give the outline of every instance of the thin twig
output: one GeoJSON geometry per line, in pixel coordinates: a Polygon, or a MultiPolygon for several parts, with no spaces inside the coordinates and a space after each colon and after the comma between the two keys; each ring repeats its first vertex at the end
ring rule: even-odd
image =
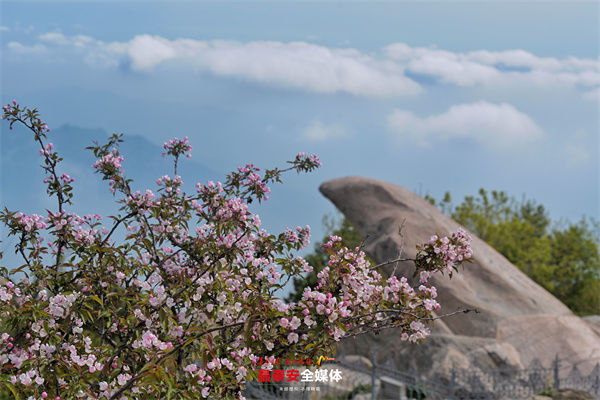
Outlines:
{"type": "Polygon", "coordinates": [[[103,240],[100,245],[100,247],[104,247],[112,235],[120,224],[124,221],[136,215],[139,212],[136,210],[119,219],[117,219],[112,228],[107,235],[103,240]]]}
{"type": "Polygon", "coordinates": [[[371,269],[375,269],[388,265],[398,262],[405,261],[416,261],[416,259],[412,258],[401,258],[401,257],[373,266],[369,268],[371,269]]]}
{"type": "Polygon", "coordinates": [[[359,251],[362,251],[364,247],[370,236],[368,233],[365,238],[362,241],[359,246],[359,251]]]}
{"type": "Polygon", "coordinates": [[[24,251],[24,244],[26,235],[23,231],[19,245],[17,246],[19,252],[28,266],[31,267],[31,264],[29,260],[24,251]]]}
{"type": "MultiPolygon", "coordinates": [[[[401,258],[402,256],[403,251],[404,247],[404,236],[402,232],[403,229],[406,222],[406,218],[404,218],[399,228],[398,235],[399,233],[400,239],[400,247],[397,258],[401,258]]],[[[395,276],[399,261],[398,261],[394,264],[394,268],[392,272],[391,276],[395,276]]]]}

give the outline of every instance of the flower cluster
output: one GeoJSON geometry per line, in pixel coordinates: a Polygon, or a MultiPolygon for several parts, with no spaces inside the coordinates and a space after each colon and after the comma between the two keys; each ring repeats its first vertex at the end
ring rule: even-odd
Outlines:
{"type": "Polygon", "coordinates": [[[13,99],[12,104],[5,105],[2,107],[3,111],[3,114],[2,119],[6,119],[7,118],[7,114],[11,114],[13,111],[13,106],[17,106],[17,103],[15,99],[14,101],[13,99]]]}
{"type": "Polygon", "coordinates": [[[310,243],[311,233],[310,226],[307,225],[303,228],[297,225],[294,230],[287,228],[284,234],[287,241],[291,243],[301,243],[301,249],[307,248],[310,243]]]}
{"type": "Polygon", "coordinates": [[[140,210],[140,212],[144,213],[153,205],[153,201],[155,197],[154,193],[151,190],[147,189],[143,195],[140,191],[134,192],[125,199],[126,203],[131,204],[132,207],[140,210]]]}
{"type": "Polygon", "coordinates": [[[301,152],[296,155],[295,160],[291,162],[294,166],[297,172],[309,172],[317,168],[322,167],[322,164],[317,156],[313,154],[309,155],[305,153],[301,152]]]}
{"type": "Polygon", "coordinates": [[[102,169],[113,170],[121,170],[122,168],[121,162],[125,159],[121,156],[120,156],[117,149],[113,148],[111,153],[106,154],[100,159],[95,162],[92,167],[98,170],[104,170],[102,169]]]}
{"type": "Polygon", "coordinates": [[[33,229],[42,229],[47,227],[45,219],[41,216],[37,214],[29,215],[22,213],[18,213],[14,216],[20,219],[18,222],[23,227],[25,231],[29,232],[33,229]]]}
{"type": "Polygon", "coordinates": [[[40,155],[46,156],[50,156],[50,152],[52,151],[54,147],[53,143],[48,143],[44,148],[40,150],[40,155]]]}
{"type": "Polygon", "coordinates": [[[123,177],[122,179],[123,172],[121,163],[124,161],[124,157],[121,156],[117,148],[113,147],[110,151],[105,150],[101,153],[102,155],[92,166],[95,170],[103,175],[104,179],[109,181],[109,190],[114,194],[123,184],[123,177]]]}
{"type": "Polygon", "coordinates": [[[33,122],[32,124],[27,126],[31,129],[36,133],[44,134],[50,131],[48,125],[44,122],[37,118],[37,110],[31,110],[25,109],[20,107],[16,100],[13,100],[12,102],[2,107],[3,113],[1,119],[4,120],[9,120],[11,131],[13,128],[13,124],[18,121],[21,122],[25,122],[23,117],[28,118],[30,123],[33,122]],[[24,115],[24,111],[28,112],[24,115]]]}
{"type": "MultiPolygon", "coordinates": [[[[414,289],[403,276],[385,278],[368,261],[362,250],[342,247],[340,237],[332,237],[322,248],[330,256],[327,266],[319,273],[316,285],[307,287],[298,302],[284,303],[275,296],[291,277],[312,271],[312,267],[296,253],[310,243],[310,228],[299,226],[276,235],[266,231],[249,204],[266,199],[271,183],[280,182],[284,171],[309,171],[320,166],[319,158],[299,153],[288,169],[261,170],[250,163],[229,174],[224,182],[197,183],[195,193],[184,193],[182,177],[165,175],[157,180],[158,190],[133,191],[123,172],[118,147],[121,138],[115,135],[105,144],[90,147],[97,159],[94,166],[116,196],[121,211],[106,223],[96,214],[81,216],[66,210],[65,185],[48,192],[58,198],[58,210],[48,212],[46,216],[0,211],[0,219],[18,239],[16,247],[25,265],[10,271],[0,267],[0,380],[9,384],[0,388],[0,395],[34,399],[46,398],[127,399],[166,398],[175,393],[214,399],[243,398],[244,382],[258,377],[259,355],[270,354],[260,368],[271,369],[277,357],[315,358],[342,338],[395,327],[400,338],[414,343],[428,336],[434,313],[439,307],[436,288],[425,281],[414,289]],[[17,282],[17,272],[26,274],[17,282]]],[[[472,258],[468,235],[460,230],[450,237],[435,237],[420,248],[416,263],[418,270],[430,274],[449,271],[472,258]]],[[[73,178],[56,172],[59,159],[37,130],[45,158],[50,160],[44,171],[68,186],[73,178]]],[[[175,158],[191,149],[187,140],[166,142],[167,153],[175,158]]],[[[28,120],[16,116],[28,115],[26,108],[15,113],[11,105],[4,110],[11,122],[28,120]]],[[[35,121],[27,126],[41,126],[35,121]]]]}
{"type": "Polygon", "coordinates": [[[191,158],[191,152],[193,148],[189,143],[189,138],[184,136],[184,139],[173,138],[173,139],[163,144],[163,149],[165,150],[162,154],[163,158],[168,154],[177,157],[181,155],[185,154],[187,158],[191,158]]]}
{"type": "Polygon", "coordinates": [[[460,264],[471,259],[473,252],[470,245],[472,238],[464,229],[458,228],[457,232],[453,233],[451,237],[439,237],[437,234],[432,236],[426,244],[417,247],[418,251],[416,258],[417,265],[421,266],[420,277],[421,282],[427,282],[436,269],[445,273],[447,273],[450,277],[460,264]]]}

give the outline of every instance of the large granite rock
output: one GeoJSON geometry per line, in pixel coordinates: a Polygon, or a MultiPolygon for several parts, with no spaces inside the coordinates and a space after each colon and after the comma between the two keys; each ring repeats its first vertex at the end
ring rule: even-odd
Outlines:
{"type": "MultiPolygon", "coordinates": [[[[480,314],[459,314],[446,318],[434,330],[434,338],[419,346],[427,359],[431,353],[425,347],[435,348],[445,341],[470,363],[479,357],[479,362],[488,367],[493,366],[501,367],[503,363],[527,365],[536,357],[547,366],[557,354],[562,360],[574,362],[600,356],[600,336],[592,328],[593,324],[576,317],[566,306],[529,278],[491,247],[477,237],[473,237],[474,262],[468,265],[451,279],[442,276],[434,278],[442,308],[440,313],[448,313],[461,308],[477,308],[480,314]],[[479,350],[486,348],[498,351],[479,350]]],[[[347,217],[366,240],[366,250],[378,263],[397,258],[401,243],[398,231],[404,220],[404,254],[409,257],[415,257],[417,244],[425,242],[434,233],[446,235],[456,230],[459,225],[420,197],[400,186],[361,177],[347,177],[322,183],[320,190],[347,217]]],[[[402,347],[394,334],[381,336],[386,339],[381,345],[388,350],[402,347]]],[[[399,263],[396,274],[411,276],[413,271],[412,262],[399,263]]],[[[393,265],[384,268],[388,274],[392,272],[393,265]]],[[[356,347],[348,342],[347,346],[356,347]]]]}

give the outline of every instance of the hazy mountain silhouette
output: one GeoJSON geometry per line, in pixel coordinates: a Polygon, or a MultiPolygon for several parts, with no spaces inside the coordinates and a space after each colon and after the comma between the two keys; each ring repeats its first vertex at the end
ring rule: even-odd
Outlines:
{"type": "MultiPolygon", "coordinates": [[[[43,158],[39,155],[39,145],[34,142],[31,131],[15,125],[14,131],[10,131],[4,126],[0,140],[1,170],[1,204],[11,209],[18,209],[28,213],[43,212],[45,208],[54,207],[55,201],[44,197],[43,173],[40,167],[43,158]]],[[[48,141],[53,143],[60,156],[64,159],[59,168],[59,173],[66,173],[76,179],[74,186],[74,207],[78,212],[105,211],[113,211],[115,207],[107,207],[115,201],[107,188],[107,182],[103,182],[98,174],[94,174],[92,166],[95,160],[93,153],[85,148],[97,141],[101,144],[106,142],[109,135],[104,130],[83,128],[71,125],[64,125],[48,133],[48,141]]],[[[134,179],[134,188],[141,190],[148,188],[156,190],[155,180],[164,174],[173,175],[172,159],[161,157],[161,147],[140,136],[125,136],[119,150],[125,158],[123,165],[126,177],[134,179]]],[[[224,175],[192,160],[180,160],[179,173],[189,179],[190,186],[197,182],[205,182],[210,179],[219,179],[224,175]]]]}

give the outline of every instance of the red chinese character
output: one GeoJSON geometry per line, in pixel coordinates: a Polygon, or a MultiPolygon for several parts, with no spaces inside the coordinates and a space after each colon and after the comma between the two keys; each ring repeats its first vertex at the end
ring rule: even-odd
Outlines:
{"type": "Polygon", "coordinates": [[[285,370],[279,369],[274,369],[273,372],[273,376],[272,378],[273,382],[282,382],[285,380],[284,371],[285,370]]]}
{"type": "Polygon", "coordinates": [[[270,382],[271,380],[270,370],[262,369],[260,369],[259,372],[258,381],[261,382],[270,382]]]}
{"type": "Polygon", "coordinates": [[[280,359],[278,356],[276,359],[275,365],[280,365],[280,359]]]}
{"type": "Polygon", "coordinates": [[[286,371],[287,377],[287,382],[291,382],[294,381],[299,382],[299,380],[298,378],[300,374],[299,370],[297,370],[291,369],[293,370],[288,370],[286,371]]]}
{"type": "Polygon", "coordinates": [[[294,362],[288,358],[286,360],[286,365],[292,364],[294,362]]]}
{"type": "Polygon", "coordinates": [[[260,360],[258,361],[258,365],[262,365],[264,362],[264,357],[260,357],[260,360]]]}

